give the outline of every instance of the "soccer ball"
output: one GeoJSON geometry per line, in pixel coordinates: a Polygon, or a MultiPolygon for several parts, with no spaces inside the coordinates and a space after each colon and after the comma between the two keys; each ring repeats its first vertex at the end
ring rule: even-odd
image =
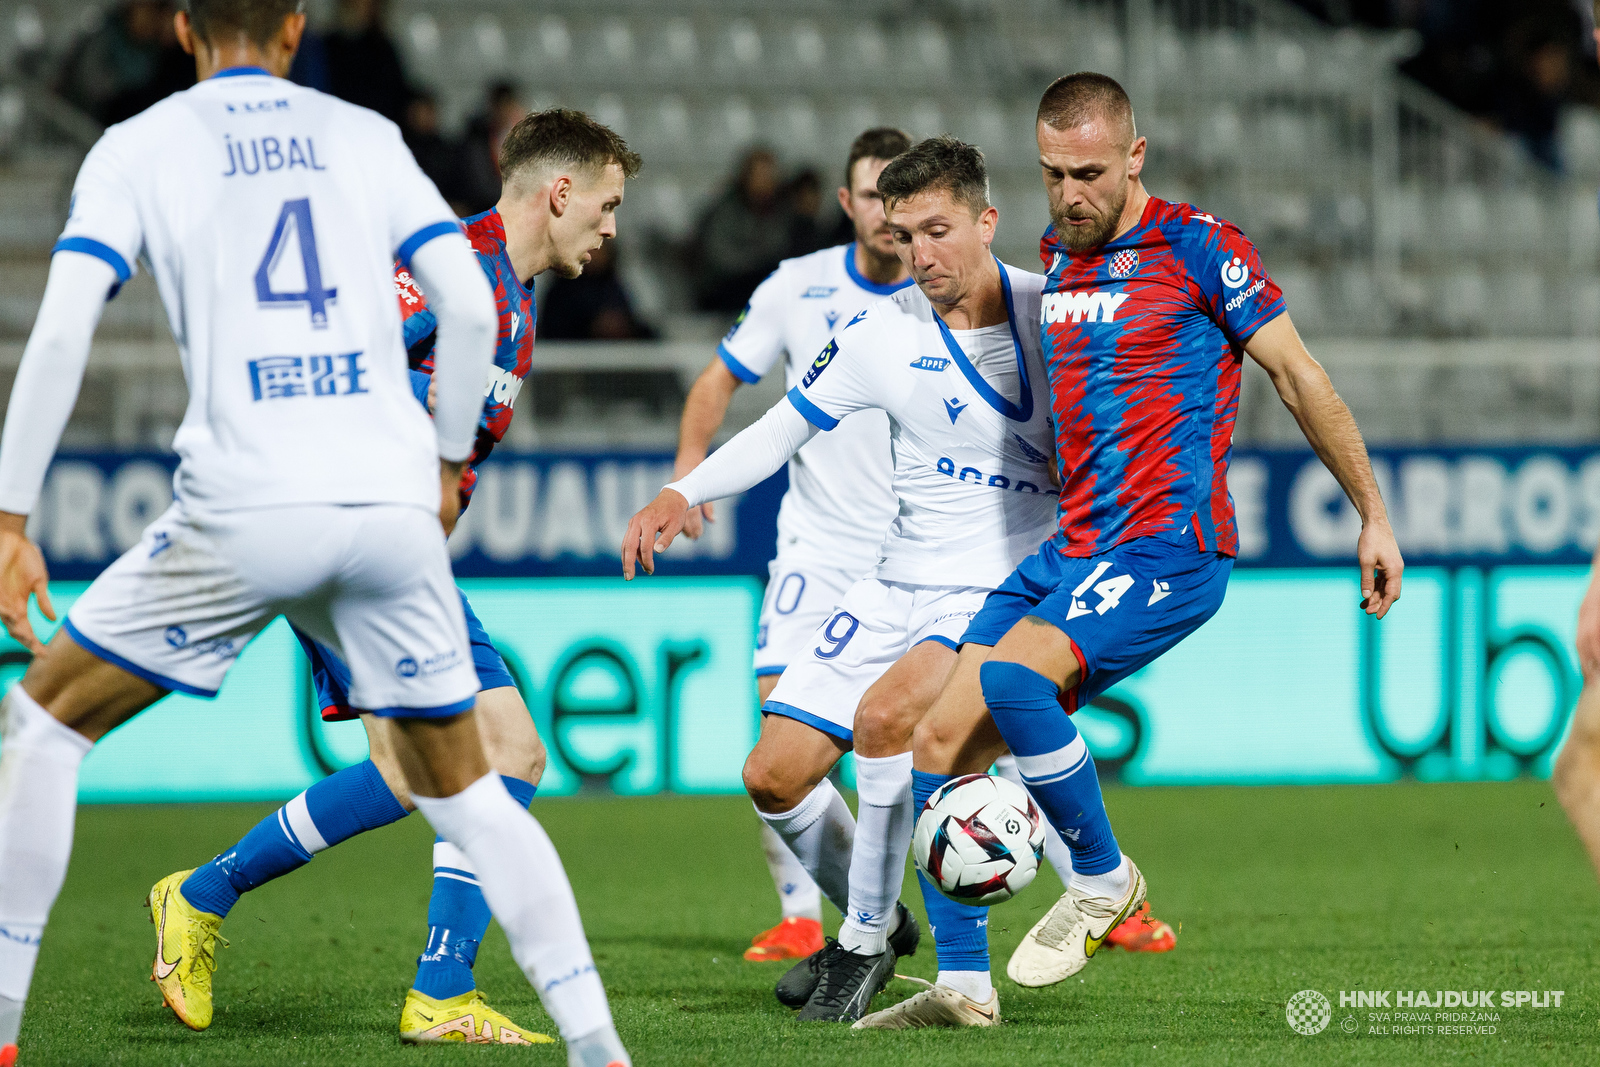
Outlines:
{"type": "Polygon", "coordinates": [[[1045,830],[1041,813],[1025,790],[1011,781],[985,774],[971,774],[954,779],[936,790],[918,816],[913,839],[913,854],[918,868],[942,893],[959,903],[985,907],[1008,900],[1034,880],[1044,848],[1045,830]]]}

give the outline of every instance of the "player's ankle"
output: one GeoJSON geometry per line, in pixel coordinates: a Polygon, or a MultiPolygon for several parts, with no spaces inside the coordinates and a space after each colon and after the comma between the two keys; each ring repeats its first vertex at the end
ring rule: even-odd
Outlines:
{"type": "Polygon", "coordinates": [[[1103,873],[1088,875],[1075,872],[1072,879],[1072,887],[1081,894],[1120,900],[1128,891],[1132,876],[1132,864],[1124,854],[1116,867],[1103,873]]]}
{"type": "Polygon", "coordinates": [[[631,1061],[613,1026],[608,1025],[590,1034],[568,1041],[568,1067],[611,1067],[616,1064],[631,1067],[631,1061]]]}
{"type": "Polygon", "coordinates": [[[840,946],[857,955],[879,955],[886,950],[889,933],[886,928],[868,929],[847,920],[840,928],[838,939],[840,946]]]}
{"type": "Polygon", "coordinates": [[[950,971],[940,970],[935,984],[948,987],[979,1003],[987,1001],[992,994],[993,988],[989,972],[985,971],[950,971]]]}

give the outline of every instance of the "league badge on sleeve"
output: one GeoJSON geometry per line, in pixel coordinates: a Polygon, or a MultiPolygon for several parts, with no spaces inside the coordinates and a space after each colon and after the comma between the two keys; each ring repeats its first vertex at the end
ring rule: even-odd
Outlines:
{"type": "Polygon", "coordinates": [[[809,367],[802,379],[802,385],[808,387],[812,385],[816,379],[831,362],[838,351],[838,345],[836,340],[830,340],[809,367]]]}
{"type": "Polygon", "coordinates": [[[1137,249],[1126,249],[1116,253],[1110,263],[1110,276],[1114,279],[1125,279],[1134,275],[1139,267],[1139,255],[1137,249]]]}

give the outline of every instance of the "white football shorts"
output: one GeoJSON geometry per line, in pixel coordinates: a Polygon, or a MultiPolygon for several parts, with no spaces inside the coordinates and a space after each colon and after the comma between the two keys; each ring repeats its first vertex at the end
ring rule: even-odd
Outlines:
{"type": "Polygon", "coordinates": [[[91,653],[167,689],[212,697],[245,644],[280,614],[340,655],[351,668],[350,703],[355,708],[391,717],[445,717],[472,708],[479,688],[463,613],[436,515],[408,505],[274,507],[192,515],[177,502],[145,530],[141,541],[108,567],[73,605],[64,624],[72,639],[91,653]]]}
{"type": "Polygon", "coordinates": [[[864,694],[896,661],[918,643],[936,641],[955,651],[965,629],[991,591],[987,588],[912,585],[864,577],[847,591],[836,610],[811,634],[802,654],[793,659],[761,711],[790,717],[846,741],[852,741],[855,712],[864,694]]]}
{"type": "Polygon", "coordinates": [[[809,650],[808,641],[820,625],[828,619],[845,594],[871,565],[859,571],[830,566],[797,554],[781,554],[769,563],[769,579],[760,615],[753,663],[756,676],[778,675],[809,650]]]}

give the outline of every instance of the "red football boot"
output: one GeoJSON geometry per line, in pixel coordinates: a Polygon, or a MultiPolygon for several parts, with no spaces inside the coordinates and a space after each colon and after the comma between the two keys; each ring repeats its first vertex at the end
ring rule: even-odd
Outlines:
{"type": "Polygon", "coordinates": [[[824,939],[822,924],[817,920],[797,917],[783,919],[778,925],[763,932],[752,939],[751,947],[744,952],[744,959],[752,961],[773,961],[806,958],[823,949],[824,939]]]}
{"type": "Polygon", "coordinates": [[[1128,951],[1137,952],[1164,952],[1172,950],[1176,944],[1175,933],[1169,924],[1150,915],[1147,901],[1133,914],[1111,931],[1104,943],[1109,946],[1114,945],[1128,951]]]}

